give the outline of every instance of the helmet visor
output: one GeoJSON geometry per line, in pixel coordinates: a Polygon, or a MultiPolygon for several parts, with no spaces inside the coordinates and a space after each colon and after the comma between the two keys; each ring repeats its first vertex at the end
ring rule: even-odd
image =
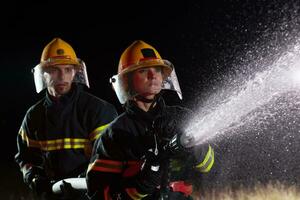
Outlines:
{"type": "Polygon", "coordinates": [[[178,80],[175,70],[174,66],[173,69],[170,75],[165,78],[167,79],[164,79],[162,85],[162,89],[166,90],[170,90],[175,91],[180,99],[182,100],[182,94],[180,86],[178,80]]]}
{"type": "MultiPolygon", "coordinates": [[[[43,70],[47,67],[49,67],[49,65],[45,65],[45,63],[41,63],[32,69],[32,73],[33,73],[36,92],[39,93],[47,87],[47,85],[44,76],[45,70],[43,70]]],[[[78,58],[79,65],[75,65],[76,73],[74,77],[73,82],[82,84],[88,86],[86,87],[90,87],[88,77],[85,62],[79,59],[78,58]]]]}
{"type": "MultiPolygon", "coordinates": [[[[117,96],[120,103],[123,104],[127,101],[134,98],[134,97],[138,95],[139,94],[132,89],[134,88],[130,88],[130,84],[128,84],[128,72],[126,73],[121,73],[113,76],[110,80],[111,83],[117,96]]],[[[182,94],[177,77],[174,67],[171,64],[172,69],[171,73],[167,76],[164,79],[162,83],[162,90],[172,90],[176,92],[180,99],[182,99],[182,94]]]]}
{"type": "Polygon", "coordinates": [[[90,88],[88,76],[86,67],[85,62],[79,59],[78,58],[79,64],[77,69],[76,67],[76,72],[75,76],[73,80],[73,82],[78,83],[85,85],[89,88],[90,88]]]}

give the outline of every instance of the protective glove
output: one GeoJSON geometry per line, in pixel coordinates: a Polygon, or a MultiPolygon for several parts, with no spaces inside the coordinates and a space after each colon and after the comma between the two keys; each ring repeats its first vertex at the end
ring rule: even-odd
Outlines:
{"type": "Polygon", "coordinates": [[[183,137],[183,135],[179,133],[177,134],[175,134],[168,142],[168,143],[163,146],[164,155],[169,158],[183,157],[187,157],[190,156],[193,151],[193,148],[188,146],[193,139],[186,136],[183,137]]]}
{"type": "Polygon", "coordinates": [[[163,149],[159,151],[165,151],[164,155],[165,153],[170,154],[167,156],[175,156],[182,153],[189,153],[191,150],[191,145],[193,144],[194,140],[194,139],[191,135],[189,136],[186,134],[180,122],[171,116],[165,115],[167,116],[160,117],[155,120],[153,124],[153,130],[154,134],[159,135],[158,140],[159,146],[163,146],[163,149]]]}
{"type": "Polygon", "coordinates": [[[72,199],[76,199],[80,197],[81,196],[83,197],[84,196],[84,192],[77,190],[74,188],[73,188],[71,184],[63,180],[62,181],[62,185],[61,183],[60,188],[62,192],[62,193],[63,194],[59,195],[61,199],[67,199],[65,200],[70,199],[70,200],[72,199]]]}
{"type": "Polygon", "coordinates": [[[153,152],[149,151],[145,157],[147,157],[146,158],[142,166],[140,173],[138,174],[137,183],[137,188],[139,188],[141,192],[148,194],[153,192],[161,183],[162,178],[161,161],[159,155],[157,155],[153,152]]]}
{"type": "Polygon", "coordinates": [[[28,185],[30,185],[31,184],[34,177],[39,176],[45,175],[43,168],[36,166],[24,166],[23,169],[22,168],[24,182],[28,185]]]}
{"type": "Polygon", "coordinates": [[[44,193],[51,193],[52,189],[51,191],[52,186],[50,180],[46,177],[38,175],[36,175],[32,180],[30,185],[28,186],[38,195],[40,195],[44,193]]]}

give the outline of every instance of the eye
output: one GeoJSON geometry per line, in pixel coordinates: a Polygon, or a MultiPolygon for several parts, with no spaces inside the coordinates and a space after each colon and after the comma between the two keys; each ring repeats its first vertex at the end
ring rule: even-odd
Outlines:
{"type": "Polygon", "coordinates": [[[139,73],[141,73],[142,74],[147,72],[147,69],[145,68],[141,68],[143,69],[139,69],[138,72],[139,73]]]}
{"type": "Polygon", "coordinates": [[[53,67],[49,67],[45,69],[45,72],[50,73],[55,73],[59,70],[57,68],[53,67]]]}
{"type": "Polygon", "coordinates": [[[157,73],[161,73],[162,71],[162,67],[156,67],[155,70],[157,73]]]}
{"type": "Polygon", "coordinates": [[[74,68],[72,67],[68,67],[64,69],[66,73],[71,73],[72,72],[74,68]]]}

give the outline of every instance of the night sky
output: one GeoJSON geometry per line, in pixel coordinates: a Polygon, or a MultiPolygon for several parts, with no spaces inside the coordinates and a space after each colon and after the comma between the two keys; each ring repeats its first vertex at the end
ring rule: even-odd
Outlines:
{"type": "MultiPolygon", "coordinates": [[[[295,1],[272,1],[223,0],[219,1],[139,1],[139,3],[129,3],[129,1],[84,1],[80,3],[73,1],[68,3],[59,1],[42,1],[34,3],[28,2],[9,1],[6,6],[2,6],[0,14],[1,30],[0,44],[1,88],[2,105],[0,119],[0,124],[2,132],[1,159],[3,171],[8,170],[5,181],[0,184],[0,193],[7,196],[13,190],[16,181],[19,185],[20,180],[8,181],[20,177],[13,159],[16,152],[16,138],[17,132],[27,109],[43,96],[40,94],[36,94],[31,69],[38,64],[44,46],[55,37],[59,37],[68,42],[75,49],[77,56],[85,61],[91,87],[90,92],[114,104],[121,113],[122,109],[109,83],[109,78],[116,74],[119,58],[124,49],[135,40],[140,39],[152,45],[160,52],[161,56],[174,64],[184,97],[182,104],[190,107],[194,104],[200,104],[203,100],[201,93],[207,95],[214,92],[214,85],[220,83],[224,74],[233,69],[239,64],[248,61],[240,58],[255,45],[261,45],[260,56],[270,52],[274,53],[285,47],[286,39],[280,39],[279,35],[284,34],[285,29],[275,35],[274,31],[279,29],[280,22],[292,20],[299,12],[300,4],[295,1]],[[263,46],[264,41],[270,41],[275,40],[280,49],[269,49],[269,52],[263,46]]],[[[285,28],[295,31],[291,24],[285,28]]],[[[297,24],[299,19],[292,21],[297,24]]]]}

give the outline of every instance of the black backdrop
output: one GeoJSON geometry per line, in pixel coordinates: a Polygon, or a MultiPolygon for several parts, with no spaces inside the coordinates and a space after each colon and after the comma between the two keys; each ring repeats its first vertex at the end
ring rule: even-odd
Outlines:
{"type": "MultiPolygon", "coordinates": [[[[90,92],[116,105],[119,111],[123,111],[108,81],[111,76],[116,73],[119,57],[123,50],[136,39],[141,39],[157,48],[163,57],[171,61],[175,66],[184,97],[182,104],[191,107],[196,104],[201,104],[204,99],[201,95],[206,96],[215,91],[213,85],[222,80],[222,75],[229,71],[242,61],[237,59],[255,45],[260,45],[265,40],[272,40],[274,36],[273,31],[278,30],[278,22],[283,21],[289,21],[299,14],[299,4],[296,0],[288,2],[277,0],[271,2],[263,1],[222,0],[220,1],[149,1],[131,2],[125,1],[75,2],[59,1],[23,2],[13,1],[7,2],[0,12],[1,32],[0,44],[1,90],[2,105],[0,118],[1,138],[1,169],[4,177],[1,182],[0,192],[3,197],[15,197],[17,191],[23,192],[20,176],[13,159],[16,149],[16,135],[26,110],[42,96],[35,93],[33,79],[30,71],[39,61],[41,52],[45,45],[55,37],[60,37],[71,44],[74,48],[78,56],[86,62],[91,86],[90,92]]],[[[284,44],[285,40],[278,39],[278,44],[284,44]]],[[[221,147],[225,148],[227,143],[222,143],[221,147]]],[[[263,48],[260,54],[267,53],[263,48]]],[[[292,25],[286,25],[288,29],[292,25]]],[[[177,104],[177,100],[171,100],[177,104]]]]}

